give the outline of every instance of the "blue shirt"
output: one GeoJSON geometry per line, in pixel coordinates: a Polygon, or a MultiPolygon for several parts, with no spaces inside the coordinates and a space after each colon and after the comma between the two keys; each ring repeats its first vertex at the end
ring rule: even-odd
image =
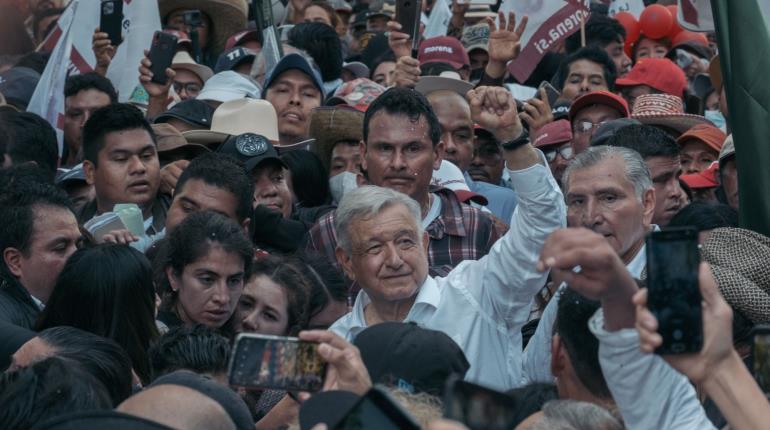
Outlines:
{"type": "Polygon", "coordinates": [[[496,217],[506,223],[510,221],[517,204],[517,196],[513,189],[507,188],[481,181],[475,182],[465,171],[464,175],[466,182],[470,190],[485,197],[488,201],[487,207],[492,213],[496,217]]]}

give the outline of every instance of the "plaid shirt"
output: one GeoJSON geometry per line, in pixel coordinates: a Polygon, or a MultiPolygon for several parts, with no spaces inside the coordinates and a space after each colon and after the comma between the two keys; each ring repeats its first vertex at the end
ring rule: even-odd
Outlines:
{"type": "MultiPolygon", "coordinates": [[[[450,270],[464,260],[478,260],[489,252],[494,243],[507,231],[508,227],[492,215],[462,203],[451,190],[444,188],[435,188],[430,191],[441,200],[441,214],[429,224],[426,230],[429,236],[428,259],[431,276],[446,276],[450,270]]],[[[306,250],[323,255],[341,271],[335,255],[337,241],[334,226],[335,212],[330,212],[320,218],[310,230],[306,250]]],[[[354,298],[358,288],[355,285],[351,292],[354,298]]]]}

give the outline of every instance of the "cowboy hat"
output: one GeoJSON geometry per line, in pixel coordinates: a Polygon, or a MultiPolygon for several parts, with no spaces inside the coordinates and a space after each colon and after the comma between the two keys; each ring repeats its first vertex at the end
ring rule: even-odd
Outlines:
{"type": "Polygon", "coordinates": [[[204,83],[213,76],[213,72],[209,67],[197,63],[187,51],[181,50],[176,53],[174,57],[170,68],[174,70],[186,70],[196,75],[204,83]]]}
{"type": "Polygon", "coordinates": [[[248,6],[246,0],[159,0],[159,8],[161,21],[165,22],[166,17],[172,12],[179,9],[188,10],[199,10],[205,14],[212,21],[212,33],[213,51],[216,56],[222,51],[229,36],[239,30],[244,29],[247,25],[247,20],[248,6]]]}
{"type": "Polygon", "coordinates": [[[360,142],[363,138],[363,123],[364,113],[345,105],[325,106],[312,109],[309,126],[309,135],[315,139],[314,152],[318,155],[325,167],[329,170],[332,151],[336,143],[342,141],[353,141],[360,142]]]}
{"type": "Polygon", "coordinates": [[[719,228],[713,230],[702,246],[701,253],[704,261],[710,264],[712,273],[719,289],[727,302],[744,316],[756,324],[765,324],[770,323],[770,267],[767,263],[770,258],[770,238],[750,230],[735,228],[719,228]]]}
{"type": "Polygon", "coordinates": [[[207,145],[224,142],[229,136],[250,133],[263,136],[267,139],[275,142],[279,141],[277,121],[277,115],[272,105],[268,101],[249,98],[242,98],[223,103],[215,110],[212,118],[210,130],[193,130],[182,133],[187,142],[207,145]]]}
{"type": "Polygon", "coordinates": [[[634,103],[631,117],[645,124],[659,127],[672,134],[677,138],[682,134],[694,126],[700,124],[713,124],[703,116],[684,113],[682,98],[667,94],[645,94],[636,98],[634,103]]]}

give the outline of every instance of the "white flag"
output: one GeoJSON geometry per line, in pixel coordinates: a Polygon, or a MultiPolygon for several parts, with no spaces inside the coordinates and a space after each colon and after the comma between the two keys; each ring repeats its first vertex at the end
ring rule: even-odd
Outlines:
{"type": "Polygon", "coordinates": [[[424,39],[442,36],[446,36],[449,23],[451,19],[452,15],[450,7],[446,0],[437,0],[434,5],[428,19],[423,35],[424,39]]]}
{"type": "Polygon", "coordinates": [[[641,14],[645,7],[643,0],[612,0],[609,6],[608,13],[609,16],[612,17],[619,12],[627,12],[634,16],[638,20],[641,14]]]}

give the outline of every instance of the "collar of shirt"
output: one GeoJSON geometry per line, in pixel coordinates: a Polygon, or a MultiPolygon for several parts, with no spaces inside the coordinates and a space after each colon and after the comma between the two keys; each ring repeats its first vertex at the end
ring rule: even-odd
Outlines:
{"type": "Polygon", "coordinates": [[[453,191],[446,188],[432,187],[430,192],[441,199],[441,216],[434,219],[426,229],[431,239],[442,239],[445,234],[464,237],[467,233],[463,219],[463,211],[462,204],[453,191]]]}
{"type": "MultiPolygon", "coordinates": [[[[404,322],[408,322],[414,320],[415,315],[426,310],[436,310],[441,300],[441,294],[436,280],[432,276],[428,276],[419,289],[414,303],[406,317],[404,322]]],[[[368,327],[365,316],[364,310],[371,302],[371,300],[362,288],[355,300],[353,308],[351,312],[350,331],[353,339],[359,333],[368,327]]]]}

